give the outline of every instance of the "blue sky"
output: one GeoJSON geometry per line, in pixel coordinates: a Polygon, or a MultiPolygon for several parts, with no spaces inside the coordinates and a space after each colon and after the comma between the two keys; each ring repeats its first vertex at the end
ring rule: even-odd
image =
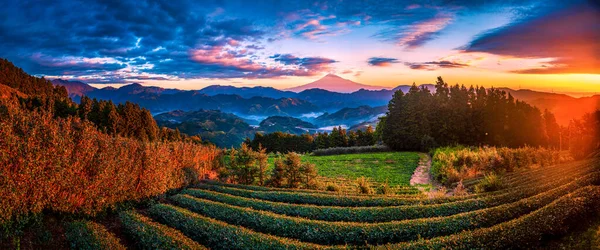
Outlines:
{"type": "Polygon", "coordinates": [[[600,89],[600,15],[599,6],[591,1],[315,1],[138,1],[125,0],[121,1],[8,1],[0,11],[3,18],[0,22],[0,57],[7,58],[30,73],[51,78],[62,78],[100,84],[120,84],[138,82],[148,85],[195,89],[211,84],[246,86],[262,85],[284,88],[313,81],[328,73],[334,73],[346,78],[367,84],[382,86],[432,82],[439,74],[454,83],[516,87],[521,86],[542,90],[589,91],[600,89]]]}

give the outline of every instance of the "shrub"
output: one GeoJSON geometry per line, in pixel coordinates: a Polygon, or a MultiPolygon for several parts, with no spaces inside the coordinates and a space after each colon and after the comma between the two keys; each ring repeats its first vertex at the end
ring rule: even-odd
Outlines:
{"type": "Polygon", "coordinates": [[[530,168],[535,166],[544,167],[562,162],[571,160],[572,159],[560,157],[560,152],[543,148],[524,147],[515,149],[499,147],[474,148],[452,147],[437,148],[433,154],[431,172],[434,178],[441,183],[448,185],[457,181],[487,174],[493,172],[499,173],[510,172],[524,168],[530,168]]]}
{"type": "Polygon", "coordinates": [[[188,238],[179,231],[161,224],[157,223],[146,217],[133,211],[129,211],[120,213],[120,220],[128,235],[132,237],[142,249],[207,249],[207,248],[188,238]]]}
{"type": "Polygon", "coordinates": [[[461,196],[468,195],[468,191],[467,190],[463,184],[462,180],[460,180],[457,184],[457,185],[452,191],[454,196],[461,196]]]}
{"type": "Polygon", "coordinates": [[[333,192],[340,192],[341,190],[340,186],[334,183],[329,183],[326,187],[326,191],[333,192]]]}
{"type": "Polygon", "coordinates": [[[478,193],[496,191],[502,188],[502,181],[496,174],[492,173],[485,175],[484,179],[478,184],[475,187],[475,191],[478,193]]]}
{"type": "Polygon", "coordinates": [[[371,153],[380,152],[387,152],[392,151],[387,146],[383,145],[374,145],[372,146],[364,146],[342,147],[336,147],[323,149],[319,149],[312,151],[313,155],[318,156],[338,155],[345,154],[371,153]]]}
{"type": "Polygon", "coordinates": [[[595,178],[593,175],[600,175],[600,174],[594,174],[589,176],[567,175],[563,178],[550,181],[544,185],[528,186],[510,189],[510,192],[505,192],[500,194],[481,197],[476,197],[475,195],[467,196],[475,198],[425,206],[420,204],[414,205],[383,207],[339,207],[289,204],[252,199],[209,191],[194,189],[185,190],[181,193],[196,197],[228,204],[236,206],[247,207],[258,210],[268,211],[280,214],[317,220],[332,221],[365,222],[384,222],[411,219],[446,216],[487,208],[513,202],[539,194],[568,183],[576,179],[585,183],[594,183],[589,180],[595,178]]]}
{"type": "Polygon", "coordinates": [[[369,224],[315,221],[294,217],[284,216],[273,213],[238,207],[196,198],[184,195],[177,195],[170,198],[174,203],[209,217],[256,230],[265,233],[298,239],[302,241],[320,244],[350,244],[354,245],[377,244],[415,240],[421,238],[429,238],[458,233],[463,231],[486,227],[514,219],[540,208],[567,194],[585,186],[600,183],[600,174],[596,173],[587,177],[578,179],[566,185],[516,202],[480,210],[445,217],[398,221],[369,224]]]}
{"type": "Polygon", "coordinates": [[[126,249],[113,234],[107,231],[105,227],[94,222],[81,220],[68,223],[66,227],[65,235],[70,245],[71,249],[80,249],[85,250],[104,249],[108,250],[119,249],[126,249]]]}
{"type": "Polygon", "coordinates": [[[359,177],[361,178],[357,178],[356,183],[357,184],[359,193],[366,194],[372,194],[373,192],[373,188],[372,190],[369,178],[363,177],[359,177]]]}
{"type": "Polygon", "coordinates": [[[380,249],[515,249],[519,248],[530,249],[539,248],[538,244],[540,239],[546,236],[551,236],[556,237],[567,232],[571,228],[577,226],[580,220],[594,215],[596,209],[600,204],[600,188],[596,186],[589,186],[580,189],[568,195],[566,195],[543,207],[531,213],[516,219],[487,228],[484,228],[448,236],[403,243],[383,245],[376,247],[380,249]]]}
{"type": "Polygon", "coordinates": [[[377,194],[389,195],[394,193],[394,191],[389,185],[387,182],[383,182],[385,183],[380,184],[377,189],[377,194]]]}
{"type": "Polygon", "coordinates": [[[170,205],[159,204],[152,207],[148,211],[153,218],[162,223],[179,230],[192,239],[212,249],[325,249],[326,247],[273,236],[255,232],[241,227],[232,225],[196,214],[184,209],[175,207],[170,205]]]}
{"type": "Polygon", "coordinates": [[[302,162],[299,154],[292,152],[286,154],[284,159],[275,159],[275,166],[272,173],[270,182],[272,186],[279,187],[298,188],[302,187],[307,188],[315,188],[317,184],[315,179],[318,175],[314,164],[302,162]]]}

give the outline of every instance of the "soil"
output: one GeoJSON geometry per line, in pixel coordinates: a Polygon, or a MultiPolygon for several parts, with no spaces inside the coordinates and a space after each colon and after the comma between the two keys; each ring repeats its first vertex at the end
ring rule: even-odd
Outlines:
{"type": "Polygon", "coordinates": [[[428,185],[432,184],[430,173],[431,161],[431,157],[427,154],[421,154],[421,159],[419,163],[419,165],[415,170],[412,176],[410,181],[410,185],[414,186],[415,185],[428,185]]]}

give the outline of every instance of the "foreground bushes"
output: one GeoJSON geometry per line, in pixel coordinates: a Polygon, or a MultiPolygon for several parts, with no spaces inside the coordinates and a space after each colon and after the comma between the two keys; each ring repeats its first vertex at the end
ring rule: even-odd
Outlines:
{"type": "Polygon", "coordinates": [[[342,206],[355,207],[362,206],[366,207],[381,206],[392,206],[416,204],[424,202],[441,202],[462,198],[449,197],[446,199],[433,200],[427,201],[415,195],[393,196],[377,196],[355,195],[342,195],[336,194],[314,193],[288,192],[283,191],[279,192],[275,191],[255,191],[212,185],[197,185],[198,188],[239,196],[264,200],[296,204],[309,204],[325,206],[342,206]]]}
{"type": "Polygon", "coordinates": [[[192,239],[203,244],[211,249],[325,249],[326,247],[268,235],[259,233],[240,227],[232,225],[196,214],[184,209],[179,208],[169,205],[160,204],[152,207],[149,210],[150,215],[157,220],[163,223],[179,230],[192,239]]]}
{"type": "Polygon", "coordinates": [[[120,214],[120,219],[123,226],[129,235],[136,240],[140,248],[145,249],[206,249],[205,247],[188,238],[179,231],[171,228],[159,223],[154,222],[150,219],[133,211],[125,212],[120,214]]]}
{"type": "Polygon", "coordinates": [[[11,232],[31,215],[39,213],[45,209],[56,212],[92,215],[105,209],[114,207],[118,203],[131,200],[138,200],[164,193],[171,189],[180,188],[198,180],[198,178],[212,169],[212,161],[217,153],[217,148],[181,142],[164,143],[160,142],[151,143],[119,137],[113,137],[98,131],[91,123],[82,121],[78,118],[54,119],[49,113],[39,112],[24,112],[13,106],[0,103],[3,110],[0,115],[0,184],[0,223],[11,232]]]}
{"type": "Polygon", "coordinates": [[[354,245],[379,244],[416,240],[420,238],[429,238],[458,233],[462,231],[485,227],[489,227],[502,222],[514,219],[540,208],[569,193],[587,185],[600,183],[600,173],[594,173],[578,179],[568,184],[529,198],[491,208],[464,213],[451,216],[370,224],[341,222],[328,222],[309,220],[245,208],[238,207],[182,195],[174,196],[170,199],[179,205],[209,217],[256,230],[265,233],[298,239],[302,241],[326,245],[335,244],[350,244],[354,245]]]}
{"type": "Polygon", "coordinates": [[[536,211],[523,217],[490,227],[461,233],[449,236],[398,244],[391,244],[379,246],[378,248],[385,249],[518,249],[528,249],[538,247],[539,240],[544,237],[556,237],[565,234],[569,229],[578,225],[582,219],[583,220],[597,214],[597,209],[600,205],[600,187],[596,186],[588,186],[571,193],[536,211]]]}
{"type": "Polygon", "coordinates": [[[327,206],[304,205],[281,203],[241,197],[206,190],[192,189],[183,190],[182,194],[187,194],[195,197],[242,207],[248,207],[257,210],[268,211],[279,214],[316,220],[331,221],[362,222],[385,222],[401,220],[433,217],[446,216],[487,208],[517,201],[560,186],[568,183],[583,176],[580,180],[586,180],[594,176],[586,176],[585,171],[581,174],[576,174],[566,175],[560,178],[549,181],[543,185],[531,186],[527,186],[510,189],[510,191],[493,195],[458,201],[431,205],[413,205],[382,207],[349,207],[327,206]]]}
{"type": "Polygon", "coordinates": [[[126,249],[113,234],[107,231],[105,227],[94,222],[81,220],[83,221],[75,221],[67,224],[65,234],[71,248],[71,249],[94,250],[92,249],[113,250],[117,250],[126,249]]]}
{"type": "Polygon", "coordinates": [[[381,145],[374,145],[372,146],[365,146],[343,147],[338,147],[322,149],[318,149],[313,151],[313,155],[318,156],[338,155],[345,154],[369,153],[383,152],[387,152],[392,151],[387,146],[381,145]]]}
{"type": "Polygon", "coordinates": [[[527,168],[537,164],[540,168],[572,160],[569,158],[562,157],[558,151],[541,148],[526,147],[513,149],[511,148],[498,148],[494,147],[488,148],[458,148],[446,147],[436,149],[433,154],[432,165],[431,171],[434,178],[438,181],[444,184],[449,184],[457,182],[462,179],[471,178],[485,174],[494,172],[498,173],[511,172],[520,168],[527,168]]]}

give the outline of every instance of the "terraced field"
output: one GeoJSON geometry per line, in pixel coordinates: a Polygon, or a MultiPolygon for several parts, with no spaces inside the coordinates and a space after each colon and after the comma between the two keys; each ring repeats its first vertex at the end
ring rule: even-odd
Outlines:
{"type": "MultiPolygon", "coordinates": [[[[144,249],[340,249],[367,247],[377,249],[488,249],[525,248],[544,247],[545,242],[539,239],[555,238],[573,229],[582,218],[593,218],[600,207],[600,162],[590,160],[514,173],[502,177],[506,188],[493,192],[452,197],[429,198],[413,193],[390,196],[368,195],[344,195],[328,193],[324,191],[306,191],[226,184],[209,182],[184,190],[161,203],[144,210],[122,212],[119,218],[125,237],[131,246],[144,249]]],[[[71,230],[86,237],[75,237],[72,244],[101,248],[103,244],[112,249],[118,249],[118,239],[99,225],[92,222],[76,222],[71,230]]],[[[466,184],[473,186],[475,181],[466,184]]]]}

